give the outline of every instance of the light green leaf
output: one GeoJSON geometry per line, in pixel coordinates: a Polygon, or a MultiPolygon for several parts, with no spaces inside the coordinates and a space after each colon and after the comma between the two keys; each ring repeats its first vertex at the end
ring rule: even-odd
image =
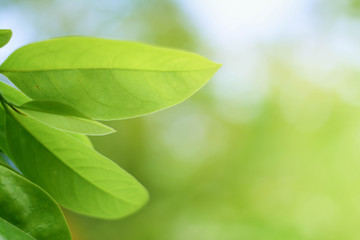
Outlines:
{"type": "Polygon", "coordinates": [[[0,29],[0,48],[4,46],[8,43],[11,38],[12,34],[12,31],[8,29],[0,29]]]}
{"type": "Polygon", "coordinates": [[[18,90],[1,81],[0,82],[0,90],[6,100],[16,105],[21,105],[29,101],[31,101],[32,100],[18,90]]]}
{"type": "Polygon", "coordinates": [[[68,133],[69,135],[73,137],[77,140],[92,148],[93,148],[93,145],[89,138],[85,135],[73,133],[68,133]]]}
{"type": "Polygon", "coordinates": [[[156,47],[138,43],[81,37],[69,37],[49,40],[28,45],[17,50],[0,66],[0,72],[7,76],[16,86],[33,99],[50,99],[60,101],[72,105],[81,112],[94,119],[109,120],[133,117],[146,114],[166,108],[178,103],[191,96],[209,80],[220,67],[220,65],[198,55],[182,51],[156,47]]]}
{"type": "MultiPolygon", "coordinates": [[[[29,101],[31,101],[31,99],[26,96],[22,93],[16,89],[0,81],[0,90],[1,92],[4,96],[7,101],[17,105],[21,105],[29,101]]],[[[11,157],[10,150],[9,152],[8,148],[5,135],[5,112],[2,106],[0,104],[0,149],[2,149],[7,156],[11,157]]],[[[80,134],[71,133],[67,133],[70,135],[74,137],[80,141],[92,147],[91,141],[90,141],[88,137],[80,134]]]]}
{"type": "Polygon", "coordinates": [[[22,115],[7,107],[6,120],[6,134],[8,145],[13,157],[14,162],[26,177],[46,190],[54,199],[65,207],[80,213],[92,216],[104,218],[118,218],[129,214],[139,209],[148,200],[148,194],[145,188],[133,177],[113,162],[100,154],[92,148],[66,133],[56,129],[47,126],[27,116],[22,115]]]}
{"type": "Polygon", "coordinates": [[[75,133],[79,133],[89,135],[103,135],[115,132],[115,130],[109,127],[91,119],[84,115],[74,108],[66,104],[59,102],[55,101],[43,100],[37,100],[28,102],[18,107],[20,111],[25,113],[47,125],[63,130],[75,133]]]}
{"type": "Polygon", "coordinates": [[[50,240],[70,240],[71,238],[70,233],[63,215],[59,207],[51,198],[51,197],[40,188],[17,173],[4,166],[0,165],[0,237],[11,240],[18,239],[22,239],[50,240]]]}

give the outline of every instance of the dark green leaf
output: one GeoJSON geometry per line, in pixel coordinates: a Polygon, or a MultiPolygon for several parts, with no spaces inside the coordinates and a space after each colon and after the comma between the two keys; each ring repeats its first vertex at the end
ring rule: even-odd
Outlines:
{"type": "MultiPolygon", "coordinates": [[[[0,81],[0,91],[8,101],[12,102],[12,103],[20,105],[26,102],[31,100],[19,91],[16,89],[0,81]]],[[[7,156],[11,157],[11,154],[8,148],[5,135],[5,112],[2,106],[0,104],[0,148],[7,156]]]]}
{"type": "Polygon", "coordinates": [[[11,156],[10,151],[9,151],[6,139],[5,132],[5,112],[2,106],[0,104],[0,148],[6,155],[11,156]]]}
{"type": "Polygon", "coordinates": [[[12,31],[8,29],[0,29],[0,48],[4,46],[8,43],[11,38],[12,34],[12,31]]]}
{"type": "Polygon", "coordinates": [[[71,238],[70,233],[63,215],[59,207],[51,198],[51,197],[40,188],[15,172],[1,165],[0,166],[0,240],[2,235],[4,235],[6,239],[12,240],[19,236],[19,239],[54,240],[70,240],[71,238]],[[7,228],[6,232],[2,231],[7,228]]]}
{"type": "Polygon", "coordinates": [[[66,104],[59,102],[55,101],[43,100],[36,100],[34,101],[27,102],[17,108],[21,110],[20,111],[25,113],[47,125],[63,130],[75,133],[79,133],[89,135],[103,135],[115,132],[115,130],[89,118],[72,107],[66,104]]]}
{"type": "Polygon", "coordinates": [[[91,118],[105,120],[128,118],[146,114],[166,108],[178,103],[189,97],[204,85],[213,75],[219,69],[220,65],[198,55],[187,52],[150,46],[142,44],[111,40],[79,37],[68,37],[55,39],[28,45],[15,51],[0,67],[0,72],[7,76],[16,86],[33,99],[50,99],[68,103],[91,118]]]}
{"type": "Polygon", "coordinates": [[[6,166],[8,166],[7,161],[6,161],[4,153],[2,151],[4,150],[1,150],[0,153],[0,164],[6,166]]]}

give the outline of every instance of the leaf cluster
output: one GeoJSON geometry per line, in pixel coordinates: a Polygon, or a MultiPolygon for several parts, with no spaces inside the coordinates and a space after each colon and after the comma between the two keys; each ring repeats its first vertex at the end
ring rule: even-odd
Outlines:
{"type": "MultiPolygon", "coordinates": [[[[148,192],[136,179],[116,164],[95,150],[86,135],[102,135],[112,133],[116,131],[96,120],[115,120],[136,117],[170,107],[188,98],[204,85],[219,68],[219,64],[214,63],[203,57],[191,53],[130,42],[82,37],[64,37],[31,44],[16,50],[0,66],[0,73],[6,76],[18,89],[0,82],[0,147],[1,151],[0,168],[0,239],[10,240],[19,239],[56,239],[67,240],[71,238],[67,225],[60,209],[59,205],[76,212],[90,216],[109,219],[121,218],[135,212],[145,204],[148,198],[148,192]]],[[[8,30],[0,30],[0,48],[10,40],[12,32],[8,30]]]]}

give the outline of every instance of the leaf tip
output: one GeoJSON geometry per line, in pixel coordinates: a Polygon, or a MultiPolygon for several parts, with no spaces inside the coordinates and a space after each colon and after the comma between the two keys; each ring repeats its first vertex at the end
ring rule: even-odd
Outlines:
{"type": "Polygon", "coordinates": [[[10,40],[12,36],[12,30],[8,29],[0,29],[0,48],[6,45],[10,40]]]}

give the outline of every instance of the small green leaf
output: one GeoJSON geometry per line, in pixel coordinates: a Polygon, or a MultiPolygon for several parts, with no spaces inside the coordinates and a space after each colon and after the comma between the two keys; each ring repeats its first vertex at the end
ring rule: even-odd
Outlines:
{"type": "Polygon", "coordinates": [[[13,160],[19,169],[27,178],[40,186],[50,194],[54,199],[65,207],[80,213],[92,216],[104,218],[119,218],[127,215],[139,209],[148,200],[148,194],[145,188],[133,177],[113,162],[100,154],[89,146],[81,142],[74,137],[62,131],[49,127],[34,119],[20,114],[7,107],[6,110],[6,134],[8,145],[12,155],[13,160]]]}
{"type": "Polygon", "coordinates": [[[71,238],[70,233],[63,215],[59,207],[51,198],[51,197],[40,188],[17,173],[1,165],[0,166],[0,240],[2,236],[6,239],[13,240],[19,236],[19,240],[31,239],[42,240],[46,240],[50,239],[55,240],[70,240],[71,238]]]}
{"type": "Polygon", "coordinates": [[[17,108],[21,110],[20,111],[25,113],[47,125],[53,127],[63,130],[75,133],[79,133],[89,135],[103,135],[115,132],[115,130],[96,121],[92,120],[74,108],[66,104],[59,102],[47,100],[36,100],[34,101],[27,102],[17,108]]]}
{"type": "Polygon", "coordinates": [[[166,108],[181,102],[189,97],[202,87],[215,73],[221,65],[193,53],[151,46],[143,44],[120,41],[80,37],[69,37],[49,40],[28,45],[17,50],[0,66],[0,73],[5,75],[23,92],[33,99],[49,99],[67,103],[93,119],[104,120],[110,120],[134,117],[146,114],[166,108]]]}
{"type": "Polygon", "coordinates": [[[0,29],[0,48],[4,46],[8,43],[11,38],[12,34],[12,31],[8,29],[0,29]]]}

